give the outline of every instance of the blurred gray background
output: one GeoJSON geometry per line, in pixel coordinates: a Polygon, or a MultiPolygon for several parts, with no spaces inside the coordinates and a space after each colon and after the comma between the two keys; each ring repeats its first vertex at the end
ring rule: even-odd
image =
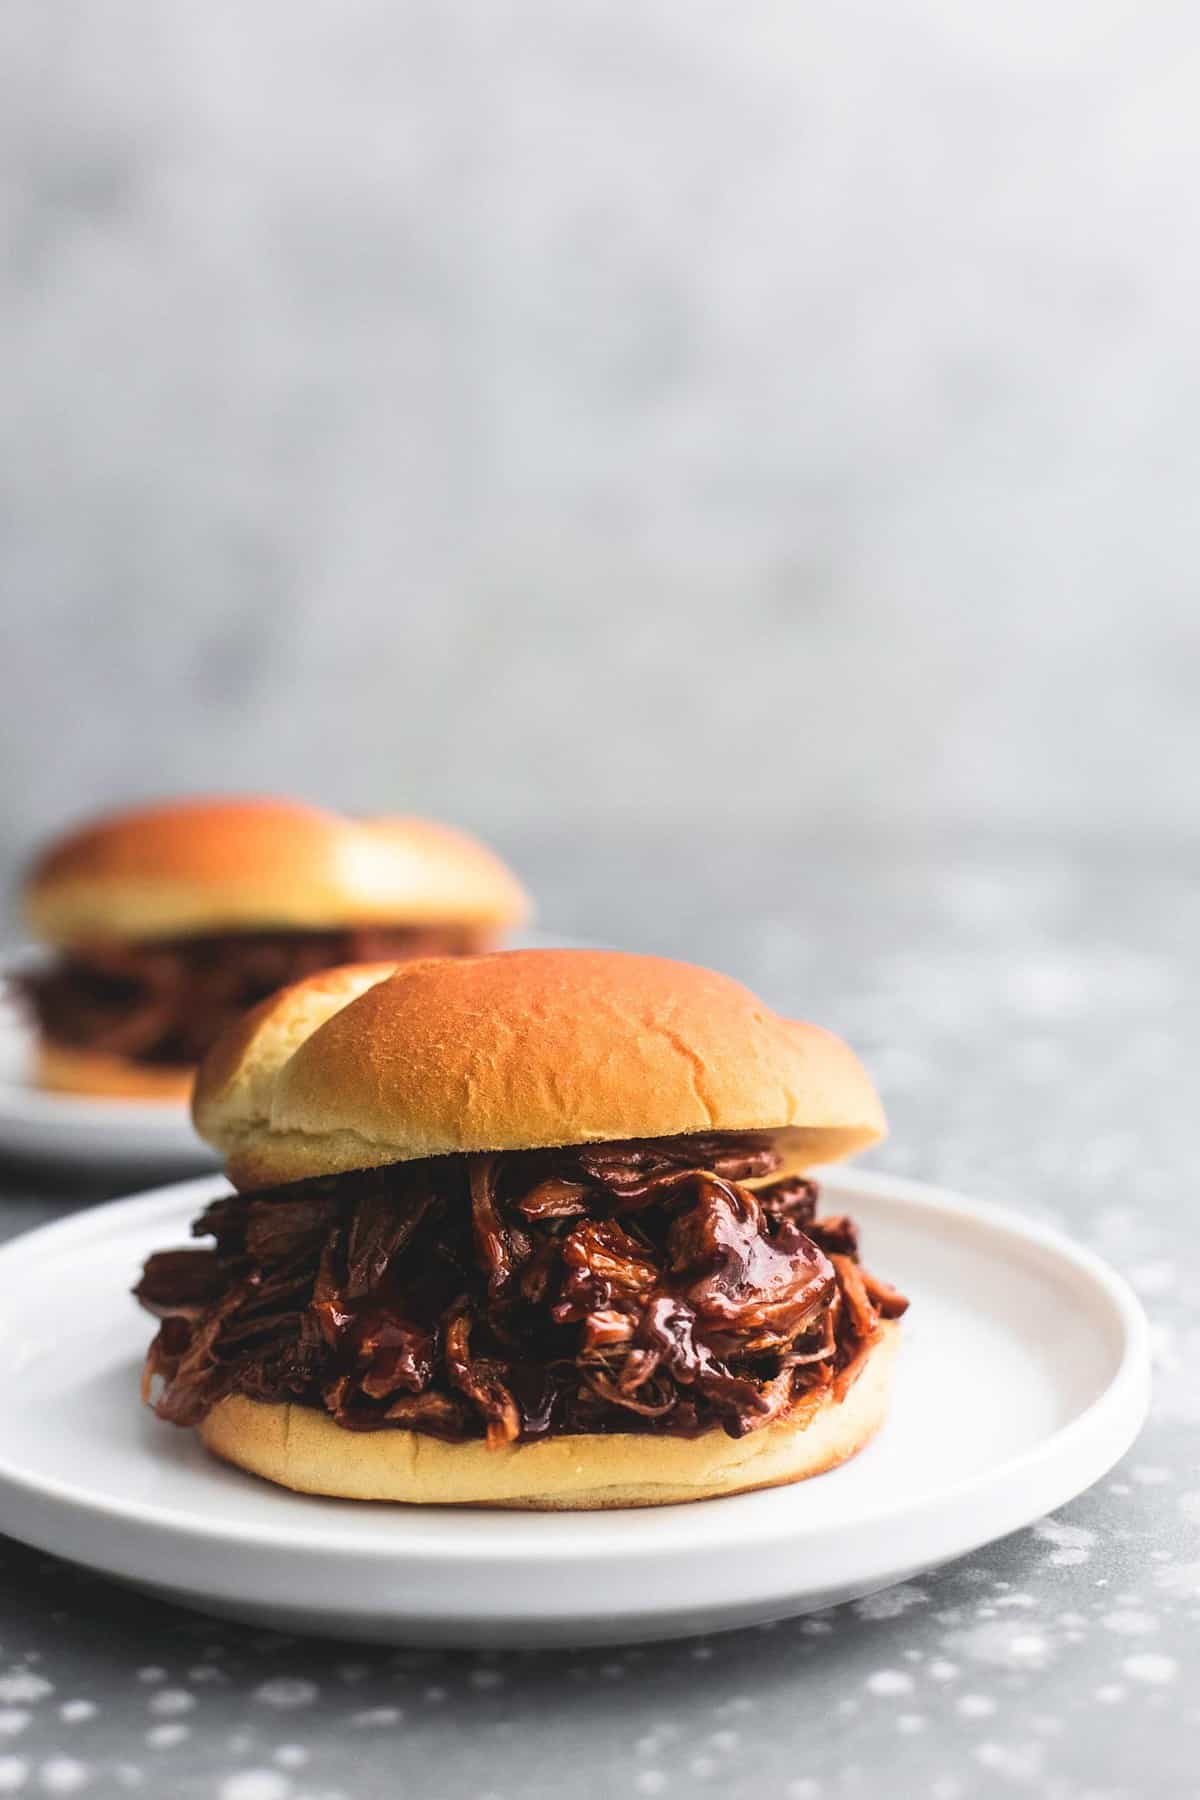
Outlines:
{"type": "Polygon", "coordinates": [[[2,259],[0,855],[8,872],[41,834],[103,802],[182,788],[282,787],[353,805],[411,806],[482,828],[549,878],[568,833],[586,859],[606,837],[848,836],[906,844],[986,831],[1028,842],[1192,843],[1198,756],[1200,284],[1200,21],[1191,0],[844,1],[833,7],[647,0],[638,5],[331,0],[250,5],[9,0],[0,13],[0,174],[2,259]]]}

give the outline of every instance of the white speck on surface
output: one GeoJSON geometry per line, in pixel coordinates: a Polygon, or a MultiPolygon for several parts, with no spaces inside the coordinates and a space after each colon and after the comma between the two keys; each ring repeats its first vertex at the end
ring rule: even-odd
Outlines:
{"type": "Polygon", "coordinates": [[[156,1749],[167,1749],[175,1747],[187,1740],[190,1735],[190,1726],[181,1722],[168,1722],[150,1728],[145,1735],[146,1745],[156,1749]]]}
{"type": "Polygon", "coordinates": [[[150,1665],[140,1668],[137,1672],[137,1679],[142,1683],[152,1684],[164,1681],[167,1677],[166,1669],[157,1665],[150,1665]]]}
{"type": "Polygon", "coordinates": [[[1200,1599],[1200,1562],[1168,1566],[1157,1569],[1154,1576],[1155,1587],[1163,1591],[1191,1598],[1200,1599]]]}
{"type": "Polygon", "coordinates": [[[668,1777],[663,1771],[655,1769],[638,1771],[634,1779],[634,1788],[637,1793],[644,1795],[659,1795],[668,1789],[668,1777]]]}
{"type": "Polygon", "coordinates": [[[228,1682],[229,1678],[225,1671],[210,1663],[202,1663],[194,1666],[187,1671],[187,1679],[195,1684],[223,1684],[228,1682]]]}
{"type": "Polygon", "coordinates": [[[6,1756],[0,1758],[0,1793],[10,1793],[18,1791],[25,1785],[29,1766],[26,1760],[20,1757],[6,1756]]]}
{"type": "Polygon", "coordinates": [[[1052,1646],[1049,1639],[1040,1631],[1032,1629],[1026,1620],[1009,1618],[979,1625],[962,1632],[950,1634],[947,1645],[966,1660],[1001,1667],[1047,1667],[1052,1657],[1052,1646]]]}
{"type": "Polygon", "coordinates": [[[53,1684],[44,1677],[24,1666],[16,1666],[0,1676],[0,1703],[7,1705],[20,1705],[35,1703],[53,1692],[53,1684]]]}
{"type": "Polygon", "coordinates": [[[1164,1685],[1174,1681],[1178,1673],[1178,1665],[1174,1658],[1163,1654],[1148,1652],[1141,1652],[1125,1658],[1121,1664],[1122,1670],[1129,1678],[1147,1685],[1164,1685]]]}
{"type": "Polygon", "coordinates": [[[1103,1617],[1100,1621],[1104,1628],[1120,1635],[1132,1636],[1152,1634],[1158,1628],[1156,1619],[1147,1612],[1129,1609],[1116,1609],[1103,1617]]]}
{"type": "Polygon", "coordinates": [[[976,1746],[972,1754],[981,1765],[1017,1782],[1028,1782],[1036,1779],[1042,1770],[1044,1762],[1044,1747],[1037,1743],[1001,1743],[989,1740],[976,1746]]]}
{"type": "Polygon", "coordinates": [[[64,1703],[59,1709],[59,1716],[65,1723],[81,1723],[89,1721],[96,1716],[98,1709],[94,1702],[84,1699],[76,1699],[64,1703]]]}
{"type": "Polygon", "coordinates": [[[39,1773],[39,1784],[44,1791],[51,1794],[71,1794],[79,1791],[87,1785],[91,1776],[89,1765],[70,1757],[52,1757],[42,1764],[39,1773]]]}
{"type": "Polygon", "coordinates": [[[425,1688],[423,1694],[424,1701],[429,1704],[440,1704],[448,1699],[448,1691],[444,1686],[432,1685],[425,1688]]]}
{"type": "Polygon", "coordinates": [[[294,1769],[304,1766],[309,1761],[309,1751],[302,1744],[286,1743],[277,1747],[273,1754],[273,1760],[283,1768],[294,1769]]]}
{"type": "Polygon", "coordinates": [[[170,1717],[191,1711],[196,1705],[195,1697],[185,1690],[167,1688],[156,1692],[151,1698],[148,1704],[148,1710],[157,1716],[170,1717]]]}
{"type": "Polygon", "coordinates": [[[802,1621],[799,1628],[802,1634],[806,1636],[820,1636],[832,1634],[833,1627],[830,1621],[820,1618],[809,1618],[802,1621]]]}
{"type": "Polygon", "coordinates": [[[901,1584],[876,1594],[870,1595],[854,1603],[853,1609],[857,1616],[868,1621],[882,1621],[900,1616],[911,1609],[928,1603],[928,1595],[923,1589],[911,1584],[901,1584]]]}
{"type": "Polygon", "coordinates": [[[315,1683],[306,1679],[291,1677],[280,1677],[267,1680],[254,1690],[253,1697],[262,1703],[280,1709],[297,1709],[311,1705],[317,1698],[319,1690],[315,1683]]]}
{"type": "Polygon", "coordinates": [[[1024,1592],[1007,1593],[996,1600],[996,1608],[1008,1608],[1027,1609],[1035,1607],[1037,1603],[1033,1596],[1024,1592]]]}
{"type": "Polygon", "coordinates": [[[392,1706],[379,1706],[354,1713],[351,1717],[351,1724],[357,1727],[368,1728],[381,1728],[394,1726],[404,1717],[402,1709],[392,1706]]]}
{"type": "Polygon", "coordinates": [[[709,1734],[708,1743],[715,1749],[723,1753],[730,1753],[737,1748],[741,1740],[738,1732],[728,1729],[721,1729],[709,1734]]]}
{"type": "Polygon", "coordinates": [[[292,1785],[289,1778],[275,1770],[267,1769],[252,1769],[237,1772],[225,1778],[218,1790],[218,1800],[287,1800],[292,1791],[292,1785]]]}
{"type": "Polygon", "coordinates": [[[1034,1524],[1033,1531],[1038,1539],[1052,1546],[1052,1551],[1047,1560],[1051,1566],[1072,1566],[1086,1562],[1097,1542],[1097,1534],[1090,1529],[1066,1523],[1051,1517],[1034,1524]]]}
{"type": "Polygon", "coordinates": [[[33,1715],[29,1711],[22,1709],[0,1710],[0,1736],[12,1736],[18,1734],[27,1727],[33,1715]]]}
{"type": "Polygon", "coordinates": [[[1173,1479],[1170,1470],[1160,1465],[1138,1465],[1133,1468],[1132,1476],[1135,1483],[1145,1486],[1155,1486],[1167,1484],[1173,1479]]]}
{"type": "Polygon", "coordinates": [[[942,1658],[937,1658],[930,1662],[928,1672],[931,1678],[938,1681],[947,1681],[955,1679],[959,1672],[958,1666],[949,1660],[942,1658]]]}
{"type": "Polygon", "coordinates": [[[869,1692],[880,1697],[890,1697],[908,1694],[914,1689],[913,1677],[904,1671],[895,1669],[882,1669],[872,1673],[867,1679],[865,1685],[869,1692]]]}
{"type": "Polygon", "coordinates": [[[714,1654],[712,1646],[705,1643],[700,1643],[693,1646],[690,1651],[691,1659],[698,1661],[711,1659],[714,1654]]]}
{"type": "Polygon", "coordinates": [[[1102,1685],[1095,1690],[1095,1699],[1102,1704],[1116,1704],[1124,1699],[1127,1691],[1122,1685],[1114,1683],[1108,1683],[1102,1685]]]}
{"type": "Polygon", "coordinates": [[[961,1696],[956,1703],[957,1711],[965,1718],[980,1718],[992,1716],[996,1711],[996,1703],[991,1697],[975,1693],[969,1693],[961,1696]]]}

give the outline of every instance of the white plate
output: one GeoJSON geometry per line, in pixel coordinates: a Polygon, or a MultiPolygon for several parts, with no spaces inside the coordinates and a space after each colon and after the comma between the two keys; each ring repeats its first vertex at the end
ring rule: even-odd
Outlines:
{"type": "Polygon", "coordinates": [[[4,977],[29,964],[32,954],[18,952],[0,961],[0,1154],[53,1164],[61,1168],[107,1170],[115,1168],[146,1177],[213,1166],[217,1157],[195,1134],[187,1105],[181,1102],[151,1102],[60,1094],[41,1090],[31,1083],[32,1035],[4,977]]]}
{"type": "Polygon", "coordinates": [[[147,1252],[186,1240],[188,1221],[224,1184],[213,1177],[119,1202],[45,1227],[0,1248],[0,1529],[19,1539],[202,1610],[290,1629],[401,1643],[456,1645],[589,1644],[688,1634],[792,1615],[862,1595],[971,1550],[1045,1514],[1096,1481],[1130,1445],[1144,1418],[1148,1389],[1147,1323],[1127,1285],[1088,1252],[1016,1215],[894,1178],[836,1171],[823,1184],[832,1209],[851,1211],[863,1227],[869,1264],[910,1293],[894,1408],[881,1437],[846,1467],[801,1485],[684,1506],[587,1514],[533,1514],[339,1502],[291,1494],[209,1459],[191,1434],[158,1422],[137,1403],[139,1365],[152,1325],[126,1292],[147,1252]]]}

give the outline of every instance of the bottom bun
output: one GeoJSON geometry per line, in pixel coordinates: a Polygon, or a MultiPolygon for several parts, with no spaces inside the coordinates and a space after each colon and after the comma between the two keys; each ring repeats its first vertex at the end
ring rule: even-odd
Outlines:
{"type": "Polygon", "coordinates": [[[186,1103],[190,1099],[195,1071],[189,1067],[138,1063],[119,1056],[68,1047],[44,1039],[39,1042],[35,1074],[37,1085],[51,1091],[128,1099],[186,1103]]]}
{"type": "Polygon", "coordinates": [[[857,1380],[840,1403],[827,1394],[800,1403],[787,1418],[737,1440],[717,1428],[694,1438],[644,1434],[593,1434],[553,1437],[493,1451],[478,1439],[456,1444],[400,1428],[358,1433],[339,1426],[324,1412],[294,1404],[266,1404],[235,1395],[217,1404],[198,1429],[202,1440],[212,1453],[252,1473],[298,1491],[349,1499],[543,1510],[580,1510],[672,1504],[796,1482],[839,1465],[860,1450],[884,1422],[900,1328],[893,1322],[883,1322],[857,1380]]]}

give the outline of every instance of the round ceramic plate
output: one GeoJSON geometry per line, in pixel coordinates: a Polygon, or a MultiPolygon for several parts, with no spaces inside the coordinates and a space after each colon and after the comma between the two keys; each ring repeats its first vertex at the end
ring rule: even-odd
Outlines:
{"type": "Polygon", "coordinates": [[[1144,1417],[1148,1388],[1147,1324],[1127,1286],[1091,1254],[1014,1214],[886,1176],[832,1172],[823,1183],[831,1210],[850,1211],[861,1225],[870,1265],[909,1293],[893,1412],[878,1439],[843,1468],[795,1486],[661,1509],[545,1514],[345,1502],[295,1495],[209,1459],[192,1434],[158,1422],[138,1404],[139,1363],[153,1326],[127,1293],[146,1253],[187,1240],[188,1221],[224,1184],[209,1177],[105,1206],[41,1229],[0,1248],[0,1531],[206,1612],[297,1630],[393,1642],[463,1646],[589,1644],[691,1634],[783,1617],[857,1597],[962,1554],[1041,1516],[1094,1483],[1130,1445],[1144,1417]]]}
{"type": "Polygon", "coordinates": [[[217,1157],[195,1134],[186,1103],[130,1100],[62,1094],[40,1090],[31,1083],[32,1036],[5,979],[29,963],[36,954],[17,952],[0,962],[0,1154],[69,1168],[105,1171],[115,1168],[146,1177],[212,1166],[217,1157]]]}

